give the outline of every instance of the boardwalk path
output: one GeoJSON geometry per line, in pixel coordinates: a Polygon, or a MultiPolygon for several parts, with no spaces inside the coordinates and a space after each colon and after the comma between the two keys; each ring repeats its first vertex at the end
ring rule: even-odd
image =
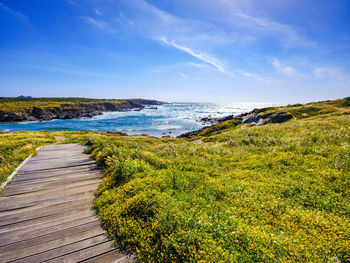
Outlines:
{"type": "Polygon", "coordinates": [[[118,253],[112,246],[112,242],[106,236],[98,219],[90,209],[92,205],[93,193],[101,181],[101,172],[95,167],[95,162],[83,153],[84,147],[75,144],[55,145],[42,147],[36,156],[32,158],[20,169],[16,178],[0,195],[0,262],[89,262],[132,262],[125,255],[118,253]]]}

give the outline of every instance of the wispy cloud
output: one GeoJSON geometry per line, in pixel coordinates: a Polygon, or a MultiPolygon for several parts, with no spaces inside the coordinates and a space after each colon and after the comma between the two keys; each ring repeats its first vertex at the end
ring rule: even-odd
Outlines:
{"type": "Polygon", "coordinates": [[[30,24],[30,21],[26,15],[16,10],[12,9],[0,2],[0,9],[3,9],[15,16],[26,22],[30,24]]]}
{"type": "Polygon", "coordinates": [[[290,66],[286,65],[282,63],[277,59],[276,58],[272,60],[272,64],[275,68],[279,74],[289,77],[300,77],[304,76],[304,75],[300,73],[294,68],[290,66]]]}
{"type": "Polygon", "coordinates": [[[180,72],[181,73],[178,73],[179,76],[184,79],[187,79],[189,77],[185,74],[180,72]]]}
{"type": "Polygon", "coordinates": [[[66,2],[72,5],[77,6],[79,5],[74,1],[72,0],[66,0],[66,2]]]}
{"type": "Polygon", "coordinates": [[[252,30],[263,32],[267,34],[273,34],[277,35],[282,41],[286,47],[295,46],[311,46],[314,44],[312,41],[308,40],[297,32],[297,30],[292,26],[276,22],[270,19],[266,18],[256,17],[245,14],[240,12],[236,12],[237,16],[240,17],[245,24],[245,26],[250,28],[252,30]]]}
{"type": "Polygon", "coordinates": [[[103,14],[99,9],[95,9],[95,13],[100,16],[104,15],[103,14]]]}
{"type": "Polygon", "coordinates": [[[116,74],[100,73],[101,72],[90,71],[86,69],[79,66],[77,66],[69,64],[63,64],[43,65],[38,65],[33,64],[29,65],[20,65],[24,67],[33,69],[46,71],[60,73],[72,75],[90,77],[100,77],[107,78],[116,77],[116,74]]]}
{"type": "Polygon", "coordinates": [[[265,14],[262,10],[258,8],[260,0],[237,0],[233,1],[229,0],[208,0],[203,3],[215,13],[215,20],[231,25],[231,31],[238,33],[239,31],[239,39],[248,39],[251,41],[258,41],[262,38],[268,37],[276,39],[280,41],[284,47],[290,47],[294,46],[303,47],[308,47],[313,46],[316,44],[304,35],[302,30],[294,25],[282,23],[265,14]]]}
{"type": "Polygon", "coordinates": [[[323,79],[327,78],[336,79],[340,79],[342,78],[341,69],[339,68],[320,67],[319,67],[314,69],[314,75],[316,79],[323,79]]]}
{"type": "Polygon", "coordinates": [[[107,33],[117,33],[118,31],[114,28],[112,27],[104,21],[100,20],[97,20],[91,17],[85,16],[81,16],[80,18],[85,22],[92,25],[97,27],[101,29],[107,33]]]}
{"type": "Polygon", "coordinates": [[[164,44],[171,46],[184,52],[208,64],[209,64],[219,71],[221,72],[225,72],[225,69],[221,62],[220,62],[216,59],[206,54],[195,51],[188,47],[181,45],[177,44],[174,40],[170,41],[165,37],[161,37],[157,39],[157,40],[164,44]]]}
{"type": "MultiPolygon", "coordinates": [[[[123,27],[124,32],[132,32],[157,41],[159,43],[181,51],[204,63],[198,63],[203,68],[204,64],[211,68],[235,78],[250,78],[262,83],[266,79],[263,73],[249,72],[249,66],[245,71],[240,66],[240,54],[237,55],[237,59],[223,52],[236,51],[236,47],[244,49],[246,44],[268,37],[279,39],[285,47],[298,46],[308,47],[314,44],[304,37],[296,27],[278,22],[267,16],[259,15],[250,4],[246,4],[247,1],[209,0],[203,3],[216,8],[220,5],[220,10],[215,11],[216,19],[204,19],[204,14],[190,18],[179,17],[159,8],[145,0],[120,0],[117,5],[114,1],[105,1],[105,6],[97,4],[92,9],[98,16],[98,20],[92,17],[80,17],[87,23],[99,28],[107,33],[115,33],[117,26],[123,27]],[[107,11],[102,13],[98,10],[116,10],[113,12],[107,11]]],[[[291,66],[282,63],[277,58],[270,62],[281,76],[294,77],[301,77],[305,76],[291,66]]]]}

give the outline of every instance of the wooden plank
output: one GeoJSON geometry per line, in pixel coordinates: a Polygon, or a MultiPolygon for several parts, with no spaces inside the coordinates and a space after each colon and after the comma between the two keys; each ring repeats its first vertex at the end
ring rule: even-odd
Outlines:
{"type": "Polygon", "coordinates": [[[90,189],[92,190],[79,192],[67,195],[66,194],[62,194],[55,196],[52,198],[47,198],[44,200],[40,200],[32,201],[31,199],[27,200],[26,199],[22,200],[12,200],[6,203],[7,206],[2,206],[0,210],[2,216],[5,215],[12,215],[25,212],[30,211],[39,207],[42,207],[61,203],[66,202],[73,201],[78,199],[82,199],[86,197],[92,197],[93,195],[94,189],[90,189]]]}
{"type": "Polygon", "coordinates": [[[86,217],[80,218],[67,222],[60,223],[56,225],[52,225],[47,227],[45,227],[46,224],[43,225],[44,227],[40,229],[36,228],[28,228],[29,231],[16,231],[18,232],[13,231],[10,235],[4,235],[0,236],[0,247],[8,245],[13,243],[18,242],[32,238],[55,232],[77,226],[87,223],[94,222],[99,222],[98,218],[95,217],[90,214],[86,217]]]}
{"type": "Polygon", "coordinates": [[[32,221],[28,222],[28,221],[24,222],[27,224],[15,224],[8,227],[0,230],[1,237],[12,236],[16,236],[22,233],[24,234],[29,232],[40,231],[47,228],[54,228],[61,224],[66,224],[72,221],[77,220],[81,220],[84,218],[89,217],[96,218],[93,212],[89,210],[82,209],[82,211],[75,211],[71,214],[62,214],[62,217],[57,216],[53,218],[47,218],[47,220],[43,220],[40,222],[33,223],[32,221]]]}
{"type": "MultiPolygon", "coordinates": [[[[82,247],[86,248],[90,247],[106,242],[110,240],[103,234],[87,239],[73,243],[53,249],[27,257],[13,261],[15,263],[34,263],[41,262],[56,258],[81,250],[82,247]]],[[[121,256],[117,253],[112,256],[116,257],[121,256]]]]}
{"type": "Polygon", "coordinates": [[[15,177],[13,181],[0,195],[0,262],[41,262],[45,261],[60,262],[76,262],[84,260],[88,262],[131,262],[131,259],[120,253],[112,246],[113,242],[108,239],[98,219],[91,210],[92,201],[94,197],[93,193],[97,188],[102,178],[101,170],[97,168],[93,161],[81,152],[86,148],[78,145],[56,145],[41,147],[37,155],[28,160],[18,172],[19,176],[15,177]]]}
{"type": "Polygon", "coordinates": [[[71,188],[78,186],[85,185],[92,183],[100,183],[100,178],[93,177],[88,180],[84,180],[70,181],[69,183],[65,183],[65,180],[59,181],[57,181],[53,183],[48,182],[44,182],[40,184],[22,185],[21,186],[19,190],[15,187],[14,187],[7,189],[6,194],[6,196],[11,195],[18,195],[22,193],[28,193],[37,192],[42,190],[46,190],[54,188],[57,189],[63,189],[61,188],[67,189],[68,185],[70,189],[71,188]]]}
{"type": "Polygon", "coordinates": [[[106,253],[114,250],[113,245],[112,247],[112,242],[107,242],[91,247],[85,248],[73,253],[47,261],[47,262],[54,263],[70,263],[81,262],[81,261],[89,259],[98,255],[106,253]]]}
{"type": "MultiPolygon", "coordinates": [[[[20,195],[28,197],[30,196],[34,196],[38,194],[43,194],[50,193],[53,191],[49,189],[34,189],[31,191],[32,190],[13,189],[8,190],[10,191],[5,191],[1,194],[4,196],[13,196],[20,195]]],[[[95,182],[91,183],[91,182],[86,183],[82,182],[77,182],[79,183],[70,184],[62,186],[57,186],[56,191],[62,191],[66,190],[70,191],[74,191],[74,189],[79,188],[85,186],[99,184],[95,182]]]]}
{"type": "Polygon", "coordinates": [[[29,247],[21,248],[19,247],[13,250],[9,250],[5,252],[0,254],[2,259],[6,262],[25,257],[39,253],[52,249],[69,244],[89,238],[99,235],[104,234],[103,228],[97,227],[85,231],[76,233],[72,235],[68,235],[61,238],[49,241],[45,243],[38,243],[41,245],[36,245],[29,247]]]}
{"type": "Polygon", "coordinates": [[[48,199],[56,197],[64,196],[81,193],[86,192],[94,191],[96,188],[96,184],[89,184],[85,185],[72,188],[64,189],[53,191],[52,190],[48,191],[42,191],[34,192],[26,194],[12,196],[8,196],[6,197],[7,199],[0,200],[2,202],[11,202],[11,197],[14,202],[19,202],[23,201],[32,202],[48,199]]]}
{"type": "MultiPolygon", "coordinates": [[[[17,180],[16,185],[10,185],[6,188],[9,189],[13,189],[19,187],[33,186],[44,184],[42,183],[47,183],[48,186],[58,184],[62,184],[81,181],[91,179],[102,179],[102,177],[101,173],[96,172],[81,172],[83,173],[76,174],[58,175],[53,177],[43,178],[37,178],[28,180],[18,181],[17,180]]],[[[0,199],[1,201],[1,196],[0,199]]]]}
{"type": "Polygon", "coordinates": [[[45,166],[40,168],[40,170],[37,166],[33,166],[27,165],[29,166],[24,166],[22,173],[34,172],[41,171],[58,170],[68,168],[77,168],[83,166],[89,165],[93,165],[96,163],[93,161],[84,161],[84,162],[68,164],[64,163],[63,162],[61,166],[59,165],[52,167],[45,166]]]}
{"type": "Polygon", "coordinates": [[[87,197],[89,198],[80,199],[73,201],[52,205],[35,208],[32,210],[12,215],[12,214],[8,215],[0,216],[0,227],[8,225],[33,219],[42,218],[44,218],[53,214],[56,214],[75,209],[82,206],[91,204],[93,199],[92,197],[87,197]]]}
{"type": "Polygon", "coordinates": [[[91,222],[74,226],[70,228],[68,228],[50,233],[35,237],[31,237],[31,238],[10,244],[3,246],[0,247],[0,253],[4,253],[10,251],[16,251],[30,247],[39,245],[41,246],[45,246],[45,244],[51,241],[58,239],[66,238],[73,235],[83,232],[89,232],[89,230],[96,229],[101,229],[100,226],[100,222],[97,220],[91,222]]]}
{"type": "Polygon", "coordinates": [[[66,175],[84,172],[99,171],[100,169],[96,167],[96,166],[92,164],[93,165],[88,165],[70,168],[56,170],[52,170],[49,172],[45,171],[36,171],[24,173],[23,171],[20,171],[15,179],[17,181],[34,179],[39,178],[52,177],[60,175],[66,175]]]}
{"type": "Polygon", "coordinates": [[[66,217],[69,216],[89,210],[91,208],[91,204],[87,203],[82,205],[81,205],[73,209],[69,209],[66,211],[51,214],[47,216],[43,217],[35,218],[33,219],[20,222],[17,222],[13,224],[8,225],[0,226],[0,235],[1,233],[21,228],[27,227],[29,226],[43,223],[57,219],[61,219],[66,217]]]}
{"type": "Polygon", "coordinates": [[[101,254],[95,257],[93,257],[89,259],[81,261],[81,262],[88,263],[103,263],[107,262],[120,263],[131,263],[133,262],[134,258],[133,256],[126,256],[114,250],[112,251],[110,251],[104,254],[101,254]]]}

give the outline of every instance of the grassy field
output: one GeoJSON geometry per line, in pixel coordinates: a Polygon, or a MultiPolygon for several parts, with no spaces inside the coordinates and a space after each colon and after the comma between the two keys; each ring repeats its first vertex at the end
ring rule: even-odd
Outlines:
{"type": "Polygon", "coordinates": [[[4,182],[7,178],[18,165],[31,154],[36,154],[36,149],[42,145],[53,143],[55,141],[54,137],[49,134],[45,132],[26,132],[8,133],[4,133],[0,132],[0,184],[4,182]]]}
{"type": "Polygon", "coordinates": [[[139,262],[350,262],[350,117],[345,99],[336,103],[328,102],[317,105],[290,105],[288,113],[295,109],[295,118],[285,123],[254,126],[233,121],[214,126],[189,140],[177,138],[166,138],[160,139],[143,136],[120,136],[112,133],[66,132],[55,133],[43,132],[2,133],[3,141],[1,151],[1,175],[11,172],[13,160],[18,163],[39,144],[75,142],[92,146],[87,150],[104,171],[104,179],[95,194],[96,198],[93,206],[110,236],[116,241],[116,245],[126,250],[137,252],[139,262]],[[310,107],[331,108],[333,112],[315,114],[303,115],[302,109],[310,107]],[[17,151],[21,153],[18,158],[17,151]]]}
{"type": "Polygon", "coordinates": [[[344,115],[350,114],[350,97],[345,98],[337,100],[322,101],[318,102],[313,102],[305,104],[297,104],[285,106],[267,108],[266,114],[281,112],[286,112],[292,114],[295,120],[306,119],[310,119],[314,117],[318,118],[321,117],[326,117],[344,115]]]}
{"type": "Polygon", "coordinates": [[[0,111],[9,112],[19,112],[31,109],[34,107],[41,108],[53,108],[62,106],[62,104],[68,106],[72,106],[82,104],[88,104],[108,102],[118,103],[122,103],[126,100],[114,100],[100,99],[78,98],[14,98],[0,97],[0,111]]]}

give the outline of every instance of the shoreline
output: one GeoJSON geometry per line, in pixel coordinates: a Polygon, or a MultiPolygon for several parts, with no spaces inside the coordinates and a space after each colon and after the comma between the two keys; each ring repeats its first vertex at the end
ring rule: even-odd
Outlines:
{"type": "Polygon", "coordinates": [[[101,115],[105,112],[117,112],[130,111],[134,110],[139,111],[148,107],[153,108],[154,106],[166,104],[167,103],[154,100],[135,99],[123,100],[97,100],[93,99],[89,100],[67,98],[67,100],[54,98],[50,99],[15,99],[5,98],[0,101],[1,105],[0,114],[0,123],[20,123],[30,121],[48,121],[58,119],[68,120],[71,119],[90,118],[96,116],[101,115]]]}

